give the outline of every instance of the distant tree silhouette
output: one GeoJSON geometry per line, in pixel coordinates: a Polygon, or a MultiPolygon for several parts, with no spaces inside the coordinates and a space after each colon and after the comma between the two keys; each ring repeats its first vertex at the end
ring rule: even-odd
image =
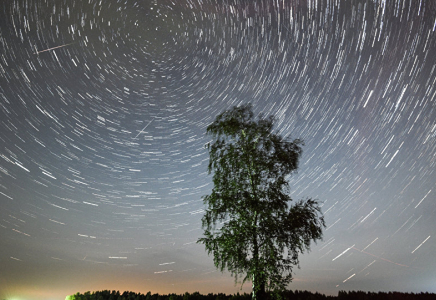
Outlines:
{"type": "MultiPolygon", "coordinates": [[[[197,292],[191,294],[187,293],[179,295],[174,294],[166,295],[152,294],[149,292],[145,295],[140,293],[128,292],[124,292],[121,295],[119,291],[114,291],[104,290],[106,291],[87,292],[84,294],[77,293],[66,298],[69,300],[81,300],[85,299],[94,300],[98,299],[103,300],[183,300],[186,295],[189,300],[193,299],[206,300],[249,300],[251,295],[245,293],[241,295],[239,293],[235,295],[215,294],[202,295],[197,292]]],[[[314,293],[307,291],[300,291],[283,291],[280,295],[281,299],[286,300],[330,300],[334,299],[347,300],[363,299],[376,300],[432,300],[436,299],[436,294],[427,293],[412,294],[414,293],[387,292],[389,293],[382,292],[374,293],[374,292],[352,291],[339,291],[337,296],[328,296],[318,293],[314,293]]]]}
{"type": "Polygon", "coordinates": [[[208,253],[213,254],[215,266],[221,270],[228,269],[238,282],[238,276],[245,274],[242,283],[248,280],[252,281],[252,299],[266,299],[266,290],[275,291],[283,291],[292,279],[292,267],[299,264],[298,254],[310,249],[311,242],[322,238],[322,229],[325,225],[318,201],[310,199],[299,201],[289,207],[291,200],[287,177],[297,170],[300,156],[302,152],[302,141],[298,140],[289,141],[273,131],[274,116],[254,118],[251,105],[245,105],[225,111],[217,116],[214,122],[207,127],[207,133],[214,140],[206,145],[210,158],[208,168],[209,174],[213,172],[213,182],[214,186],[210,195],[204,196],[204,202],[208,207],[202,220],[205,236],[197,241],[204,244],[208,253]]]}

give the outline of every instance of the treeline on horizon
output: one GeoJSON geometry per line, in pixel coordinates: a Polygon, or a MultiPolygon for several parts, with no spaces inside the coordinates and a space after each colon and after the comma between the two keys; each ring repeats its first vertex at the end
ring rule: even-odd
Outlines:
{"type": "MultiPolygon", "coordinates": [[[[166,295],[152,294],[149,292],[145,294],[124,291],[122,294],[118,291],[103,290],[105,291],[87,292],[83,294],[77,293],[66,298],[66,300],[250,300],[253,295],[245,293],[243,294],[228,295],[221,293],[216,294],[210,293],[204,296],[198,292],[181,294],[170,294],[166,295]]],[[[294,300],[322,300],[326,299],[349,300],[405,300],[436,299],[436,294],[427,292],[416,293],[388,292],[380,292],[348,291],[339,291],[337,296],[327,296],[318,292],[314,293],[307,291],[293,291],[289,290],[281,293],[279,297],[269,299],[294,300]]]]}

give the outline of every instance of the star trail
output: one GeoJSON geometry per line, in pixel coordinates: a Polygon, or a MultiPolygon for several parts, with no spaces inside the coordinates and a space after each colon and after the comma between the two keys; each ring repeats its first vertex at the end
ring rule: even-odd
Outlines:
{"type": "MultiPolygon", "coordinates": [[[[241,290],[228,273],[219,273],[197,240],[202,233],[201,218],[205,209],[201,197],[212,190],[211,176],[207,174],[206,128],[220,112],[235,105],[252,103],[256,114],[277,116],[276,129],[282,135],[305,140],[299,172],[289,178],[293,200],[310,197],[322,200],[327,225],[322,242],[312,246],[312,252],[302,255],[290,288],[336,295],[339,290],[435,292],[436,208],[436,1],[430,0],[185,0],[111,1],[17,0],[1,2],[0,16],[0,299],[64,299],[66,295],[93,290],[131,290],[136,292],[181,293],[188,291],[236,293],[241,290]]],[[[248,293],[252,288],[246,283],[242,289],[248,293]]]]}

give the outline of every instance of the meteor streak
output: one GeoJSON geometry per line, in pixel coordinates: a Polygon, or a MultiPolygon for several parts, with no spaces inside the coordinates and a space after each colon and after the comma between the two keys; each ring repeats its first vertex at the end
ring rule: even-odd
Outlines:
{"type": "Polygon", "coordinates": [[[37,54],[48,51],[63,47],[73,44],[74,43],[68,43],[70,44],[66,44],[55,47],[49,48],[41,51],[37,51],[36,54],[37,54]]]}
{"type": "Polygon", "coordinates": [[[358,249],[353,246],[354,247],[350,247],[353,249],[369,255],[385,261],[401,266],[405,267],[409,267],[410,266],[406,265],[394,262],[389,260],[373,254],[371,253],[369,253],[363,250],[358,249]]]}
{"type": "Polygon", "coordinates": [[[139,132],[135,138],[135,139],[148,127],[155,118],[154,116],[153,119],[139,132]]]}

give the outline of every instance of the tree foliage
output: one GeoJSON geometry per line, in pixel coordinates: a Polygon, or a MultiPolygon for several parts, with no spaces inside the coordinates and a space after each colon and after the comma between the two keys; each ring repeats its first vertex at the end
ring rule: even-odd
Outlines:
{"type": "Polygon", "coordinates": [[[287,178],[297,170],[303,143],[299,138],[291,141],[273,131],[274,116],[254,118],[251,105],[238,106],[219,114],[213,123],[207,127],[207,134],[212,137],[212,141],[206,145],[210,156],[208,168],[209,174],[213,173],[213,188],[211,194],[202,197],[207,208],[202,220],[205,235],[197,241],[204,244],[208,254],[213,254],[215,266],[221,270],[228,269],[235,278],[236,283],[242,274],[242,284],[249,279],[253,285],[253,299],[261,299],[267,290],[283,291],[292,279],[292,268],[299,263],[298,254],[310,249],[311,242],[322,238],[322,229],[325,225],[318,201],[311,199],[297,201],[291,206],[290,188],[287,178]]]}

